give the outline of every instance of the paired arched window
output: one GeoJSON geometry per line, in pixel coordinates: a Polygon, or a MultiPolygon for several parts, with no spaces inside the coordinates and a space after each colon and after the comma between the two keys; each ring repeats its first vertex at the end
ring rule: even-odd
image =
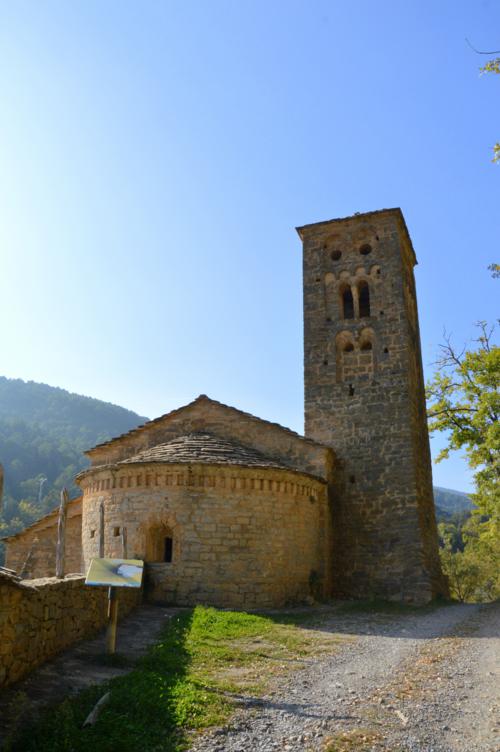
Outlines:
{"type": "Polygon", "coordinates": [[[340,289],[342,319],[349,319],[370,317],[370,291],[368,283],[362,279],[355,289],[356,296],[353,296],[353,290],[349,285],[345,285],[340,289]]]}

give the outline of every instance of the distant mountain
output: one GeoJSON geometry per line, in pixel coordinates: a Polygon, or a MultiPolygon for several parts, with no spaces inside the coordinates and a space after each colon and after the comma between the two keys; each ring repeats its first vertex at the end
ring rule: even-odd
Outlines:
{"type": "Polygon", "coordinates": [[[0,377],[0,460],[4,468],[4,495],[3,508],[0,518],[0,535],[6,535],[21,529],[57,505],[61,488],[66,485],[74,495],[78,492],[73,483],[74,475],[89,464],[82,452],[96,444],[123,433],[145,422],[147,418],[115,405],[44,384],[0,377]]]}
{"type": "Polygon", "coordinates": [[[94,444],[125,432],[148,419],[129,410],[100,400],[71,393],[63,389],[32,381],[26,382],[20,379],[10,379],[0,376],[0,419],[12,419],[36,426],[53,436],[69,439],[80,448],[85,449],[94,444]]]}
{"type": "Polygon", "coordinates": [[[468,495],[462,492],[435,486],[434,487],[434,494],[437,519],[445,519],[450,517],[454,514],[468,512],[472,511],[474,505],[468,495]]]}

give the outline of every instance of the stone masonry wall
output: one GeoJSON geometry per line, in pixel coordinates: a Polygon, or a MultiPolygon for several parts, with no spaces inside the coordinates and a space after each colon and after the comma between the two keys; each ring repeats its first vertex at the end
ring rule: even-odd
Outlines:
{"type": "Polygon", "coordinates": [[[304,247],[305,435],[334,447],[341,469],[332,485],[334,496],[334,593],[362,597],[374,595],[396,599],[424,601],[447,589],[439,565],[437,533],[433,507],[432,484],[413,271],[415,258],[400,210],[388,210],[299,228],[304,247]],[[369,309],[365,305],[368,287],[369,309]]]}
{"type": "Polygon", "coordinates": [[[84,491],[83,514],[83,549],[86,562],[98,555],[100,506],[104,506],[104,552],[107,557],[120,557],[123,551],[122,534],[123,526],[127,531],[127,555],[146,560],[151,599],[185,605],[203,603],[225,607],[249,608],[275,606],[302,601],[309,596],[322,597],[329,595],[331,588],[331,521],[325,483],[301,474],[273,469],[207,465],[166,465],[158,463],[90,470],[81,482],[84,491]],[[172,563],[164,563],[162,543],[167,536],[173,539],[172,563]]]}
{"type": "MultiPolygon", "coordinates": [[[[5,566],[29,579],[55,576],[55,569],[58,519],[56,514],[52,514],[6,541],[5,566]]],[[[81,522],[81,502],[77,505],[70,505],[66,522],[65,545],[65,559],[64,574],[77,573],[83,572],[82,565],[81,522]]]]}
{"type": "MultiPolygon", "coordinates": [[[[81,639],[92,635],[105,625],[107,618],[107,588],[84,586],[84,577],[74,576],[59,580],[54,578],[20,581],[3,575],[0,579],[0,687],[18,680],[49,658],[81,639]]],[[[140,591],[128,589],[119,589],[119,619],[139,603],[140,591]]]]}

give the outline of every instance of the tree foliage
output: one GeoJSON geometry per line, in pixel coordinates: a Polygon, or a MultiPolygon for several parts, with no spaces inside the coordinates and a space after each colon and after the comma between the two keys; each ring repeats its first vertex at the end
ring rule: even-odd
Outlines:
{"type": "Polygon", "coordinates": [[[438,369],[427,387],[429,431],[446,433],[447,444],[438,457],[438,462],[448,457],[452,450],[463,451],[474,473],[475,491],[471,498],[476,506],[469,519],[460,529],[445,523],[440,525],[443,567],[449,578],[452,593],[461,600],[489,600],[500,596],[500,347],[493,343],[494,330],[481,321],[478,325],[480,334],[472,348],[458,351],[449,338],[445,338],[437,364],[438,369]]]}

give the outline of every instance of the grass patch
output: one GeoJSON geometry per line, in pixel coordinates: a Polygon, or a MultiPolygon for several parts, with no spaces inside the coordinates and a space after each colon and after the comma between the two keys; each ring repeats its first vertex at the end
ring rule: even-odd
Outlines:
{"type": "Polygon", "coordinates": [[[194,730],[221,724],[229,718],[234,706],[231,694],[262,693],[273,675],[294,669],[307,657],[332,650],[341,637],[311,629],[318,617],[304,612],[262,615],[218,610],[214,608],[198,607],[185,612],[171,620],[158,641],[127,675],[118,677],[98,686],[93,686],[47,711],[37,723],[28,728],[5,748],[11,752],[124,752],[176,752],[186,747],[188,734],[194,730]],[[111,692],[110,702],[104,707],[95,726],[82,730],[82,724],[96,702],[107,691],[111,692]]]}

